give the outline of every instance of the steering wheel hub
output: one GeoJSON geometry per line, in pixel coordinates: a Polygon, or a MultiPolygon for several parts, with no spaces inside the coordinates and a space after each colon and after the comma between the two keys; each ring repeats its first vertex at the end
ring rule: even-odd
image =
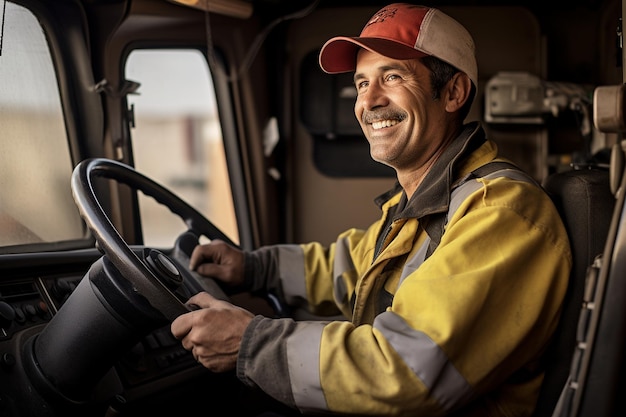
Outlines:
{"type": "Polygon", "coordinates": [[[154,249],[150,249],[145,259],[152,272],[171,290],[176,290],[183,282],[183,277],[176,266],[166,255],[159,251],[154,249]]]}

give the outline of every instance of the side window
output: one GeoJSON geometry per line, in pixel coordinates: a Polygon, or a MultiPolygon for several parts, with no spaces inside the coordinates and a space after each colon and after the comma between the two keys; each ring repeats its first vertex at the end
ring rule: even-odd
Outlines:
{"type": "Polygon", "coordinates": [[[27,8],[6,1],[2,21],[2,32],[0,36],[0,231],[0,252],[6,252],[16,245],[57,243],[87,239],[86,230],[71,196],[70,182],[72,164],[57,79],[47,40],[38,20],[27,8]]]}
{"type": "MultiPolygon", "coordinates": [[[[206,59],[197,49],[149,50],[132,51],[126,63],[125,78],[141,83],[136,95],[129,95],[129,105],[134,107],[135,126],[132,132],[133,154],[136,169],[166,187],[195,208],[211,221],[235,242],[239,241],[238,232],[223,142],[217,110],[214,89],[206,59]]],[[[140,212],[145,245],[171,246],[175,237],[185,229],[185,225],[174,215],[153,200],[139,193],[140,212]]]]}

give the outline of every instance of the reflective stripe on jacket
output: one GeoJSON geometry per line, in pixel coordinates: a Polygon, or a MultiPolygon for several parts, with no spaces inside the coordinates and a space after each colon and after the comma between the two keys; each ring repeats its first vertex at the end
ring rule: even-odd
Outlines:
{"type": "Polygon", "coordinates": [[[436,216],[447,215],[454,181],[496,158],[496,145],[486,140],[480,125],[470,125],[435,164],[410,201],[399,211],[398,206],[405,197],[399,189],[381,199],[382,218],[366,230],[349,229],[327,248],[318,243],[273,246],[247,254],[246,267],[252,289],[275,289],[292,305],[308,307],[315,314],[343,313],[347,320],[322,322],[257,317],[247,329],[241,348],[237,372],[240,379],[301,410],[317,410],[364,415],[441,415],[459,410],[459,415],[530,416],[543,375],[539,359],[556,325],[571,266],[571,256],[566,232],[550,199],[537,185],[504,176],[472,180],[477,187],[466,196],[452,215],[434,252],[421,264],[418,253],[428,238],[428,221],[436,216]],[[380,303],[385,293],[391,294],[389,306],[380,303]]]}

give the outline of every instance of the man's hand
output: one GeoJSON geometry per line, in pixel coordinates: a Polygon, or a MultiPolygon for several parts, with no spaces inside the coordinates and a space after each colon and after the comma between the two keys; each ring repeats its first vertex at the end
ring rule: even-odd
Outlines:
{"type": "Polygon", "coordinates": [[[196,306],[200,309],[181,315],[171,323],[171,332],[176,338],[182,341],[182,345],[186,350],[191,351],[194,359],[213,372],[223,372],[235,369],[238,354],[243,333],[254,316],[248,311],[227,302],[216,299],[207,293],[203,292],[195,295],[188,300],[187,304],[196,306]]]}
{"type": "Polygon", "coordinates": [[[243,284],[244,276],[244,255],[242,251],[230,245],[223,241],[216,239],[207,244],[196,246],[191,254],[189,268],[196,271],[200,274],[209,277],[215,278],[232,286],[237,286],[243,284]]]}

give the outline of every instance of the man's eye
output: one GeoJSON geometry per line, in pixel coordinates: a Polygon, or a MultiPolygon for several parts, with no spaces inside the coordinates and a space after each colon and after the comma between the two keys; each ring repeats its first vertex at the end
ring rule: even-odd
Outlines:
{"type": "Polygon", "coordinates": [[[356,85],[357,90],[360,90],[367,87],[368,86],[368,82],[364,81],[360,82],[359,81],[356,85]]]}

